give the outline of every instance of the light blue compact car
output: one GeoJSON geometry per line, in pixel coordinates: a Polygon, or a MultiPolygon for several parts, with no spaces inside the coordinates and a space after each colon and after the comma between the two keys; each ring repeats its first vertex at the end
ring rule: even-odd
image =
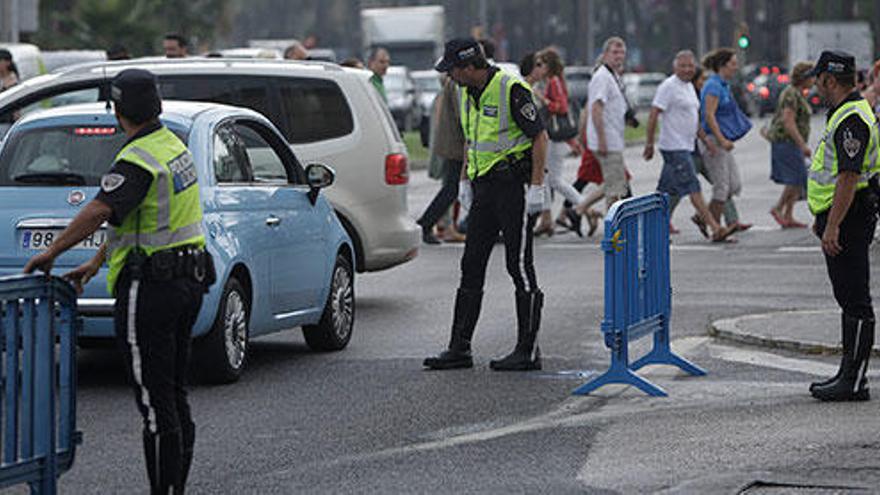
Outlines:
{"type": "MultiPolygon", "coordinates": [[[[197,164],[207,246],[215,261],[218,280],[205,297],[194,331],[194,369],[204,381],[223,383],[238,380],[246,364],[249,338],[301,325],[308,345],[315,350],[340,350],[350,341],[354,320],[354,259],[352,242],[319,190],[333,183],[334,171],[319,163],[302,168],[287,143],[269,120],[254,111],[215,104],[165,101],[161,120],[188,145],[197,164]]],[[[31,113],[15,123],[0,146],[0,223],[7,233],[0,238],[0,275],[19,273],[30,256],[47,247],[84,205],[97,194],[99,181],[126,140],[108,104],[87,104],[31,113]]],[[[113,337],[113,298],[106,293],[104,272],[88,283],[78,305],[86,321],[79,339],[81,345],[93,345],[113,337]]],[[[57,259],[54,271],[60,275],[92,257],[107,235],[103,229],[57,259]]]]}

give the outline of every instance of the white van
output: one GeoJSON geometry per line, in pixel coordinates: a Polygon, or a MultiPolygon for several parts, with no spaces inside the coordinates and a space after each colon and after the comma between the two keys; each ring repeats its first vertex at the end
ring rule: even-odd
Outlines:
{"type": "Polygon", "coordinates": [[[41,54],[40,49],[35,45],[23,43],[11,44],[6,44],[0,43],[0,48],[10,51],[13,57],[13,61],[18,68],[20,80],[24,80],[46,73],[46,71],[41,54]]]}

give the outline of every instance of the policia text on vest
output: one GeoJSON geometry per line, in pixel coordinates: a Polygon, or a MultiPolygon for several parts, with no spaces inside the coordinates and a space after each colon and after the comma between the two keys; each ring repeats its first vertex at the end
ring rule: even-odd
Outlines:
{"type": "Polygon", "coordinates": [[[814,383],[809,388],[816,399],[833,401],[869,399],[866,374],[874,336],[875,317],[871,302],[869,279],[869,248],[876,227],[877,207],[876,181],[879,170],[880,136],[874,114],[869,104],[853,89],[855,66],[853,56],[844,53],[825,51],[812,72],[818,76],[816,85],[820,94],[830,105],[825,131],[814,154],[808,177],[808,201],[810,209],[817,216],[813,231],[821,238],[825,260],[835,299],[841,309],[841,332],[843,351],[839,372],[830,379],[814,383]]]}
{"type": "Polygon", "coordinates": [[[494,370],[533,370],[541,368],[540,352],[536,341],[543,302],[533,263],[532,243],[535,220],[543,207],[544,189],[543,176],[547,137],[536,110],[528,85],[517,77],[488,65],[479,45],[473,39],[457,39],[447,43],[444,57],[435,68],[448,74],[461,88],[461,124],[466,143],[465,161],[458,197],[464,207],[469,209],[467,236],[461,264],[461,279],[455,301],[450,345],[438,355],[425,359],[424,365],[431,369],[472,368],[471,341],[480,313],[487,262],[500,233],[504,241],[508,271],[514,284],[517,321],[517,342],[513,352],[505,358],[489,362],[494,370]]]}
{"type": "Polygon", "coordinates": [[[118,345],[124,356],[135,394],[137,407],[143,419],[143,448],[152,494],[183,493],[192,459],[195,433],[184,386],[190,350],[191,331],[201,305],[203,294],[215,277],[202,230],[202,213],[195,165],[185,145],[158,121],[161,107],[155,76],[145,70],[129,69],[119,73],[112,81],[111,93],[118,122],[129,139],[101,181],[101,192],[80,211],[47,251],[33,257],[25,267],[25,273],[38,269],[49,272],[55,258],[95,231],[106,221],[112,226],[110,238],[92,259],[65,275],[79,290],[98,272],[109,252],[108,290],[115,296],[114,325],[118,345]]]}

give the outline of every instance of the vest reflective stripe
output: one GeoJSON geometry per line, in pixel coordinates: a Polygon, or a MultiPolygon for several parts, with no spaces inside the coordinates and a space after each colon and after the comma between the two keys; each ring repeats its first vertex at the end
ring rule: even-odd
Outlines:
{"type": "Polygon", "coordinates": [[[880,170],[880,163],[877,158],[880,153],[880,134],[874,114],[867,102],[863,99],[844,103],[832,116],[826,124],[826,128],[813,157],[808,176],[807,191],[808,204],[812,213],[819,214],[829,209],[833,202],[834,195],[838,173],[838,155],[834,140],[835,134],[840,124],[847,118],[853,115],[857,115],[869,126],[869,141],[866,145],[865,157],[862,164],[862,169],[857,186],[857,191],[867,187],[869,179],[880,170]]]}
{"type": "Polygon", "coordinates": [[[484,175],[497,163],[512,154],[530,149],[533,141],[525,135],[511,116],[510,101],[510,90],[512,86],[518,84],[530,91],[527,84],[503,71],[498,71],[489,82],[480,97],[480,107],[474,112],[472,99],[464,87],[460,93],[462,110],[461,118],[468,154],[468,176],[473,178],[484,175]],[[487,107],[497,109],[496,115],[485,115],[487,107]]]}
{"type": "Polygon", "coordinates": [[[129,253],[137,246],[148,256],[158,251],[184,245],[205,246],[205,239],[202,228],[202,211],[198,185],[196,165],[184,144],[169,130],[163,127],[126,145],[116,157],[116,161],[124,160],[139,167],[150,175],[152,179],[146,195],[138,206],[126,215],[119,225],[111,229],[108,237],[109,267],[107,278],[107,288],[112,296],[115,290],[115,284],[127,260],[129,253]]]}
{"type": "Polygon", "coordinates": [[[147,247],[160,248],[168,245],[181,243],[193,237],[205,235],[202,228],[202,221],[197,222],[174,230],[167,230],[149,233],[130,233],[119,235],[111,230],[108,241],[108,247],[111,249],[117,249],[139,245],[143,247],[147,247]]]}
{"type": "Polygon", "coordinates": [[[136,146],[133,146],[128,149],[128,153],[132,153],[138,156],[155,170],[156,174],[157,208],[158,212],[157,217],[157,229],[160,230],[168,229],[170,225],[170,203],[168,185],[168,170],[160,164],[158,160],[146,151],[136,146]]]}

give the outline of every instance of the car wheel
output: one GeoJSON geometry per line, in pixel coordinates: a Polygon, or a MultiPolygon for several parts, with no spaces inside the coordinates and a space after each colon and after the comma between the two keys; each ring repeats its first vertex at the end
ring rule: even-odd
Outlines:
{"type": "Polygon", "coordinates": [[[198,365],[194,368],[200,381],[210,383],[233,383],[240,378],[247,362],[249,330],[250,304],[248,296],[241,283],[235,278],[230,278],[224,288],[217,317],[209,333],[195,343],[195,360],[198,365]]]}
{"type": "Polygon", "coordinates": [[[354,275],[351,263],[344,255],[337,255],[336,261],[331,278],[330,293],[320,320],[317,325],[303,325],[303,333],[306,341],[311,350],[322,351],[337,351],[346,347],[351,337],[353,329],[355,312],[354,275]]]}

